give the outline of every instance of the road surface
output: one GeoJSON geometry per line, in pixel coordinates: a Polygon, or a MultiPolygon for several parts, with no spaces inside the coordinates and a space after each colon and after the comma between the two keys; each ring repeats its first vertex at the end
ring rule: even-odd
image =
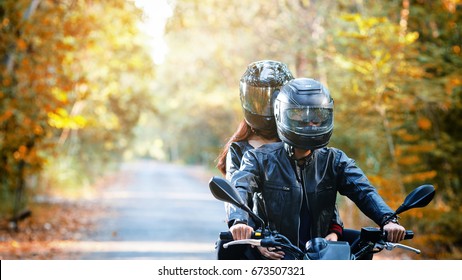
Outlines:
{"type": "Polygon", "coordinates": [[[90,240],[78,243],[78,249],[82,252],[81,259],[105,260],[124,259],[148,259],[153,260],[178,259],[185,260],[194,259],[203,260],[214,259],[214,244],[220,231],[226,230],[224,219],[224,207],[222,202],[215,200],[209,191],[208,182],[211,176],[200,167],[190,167],[152,161],[140,161],[124,164],[115,182],[105,189],[100,199],[102,204],[108,209],[98,222],[98,228],[90,240]]]}

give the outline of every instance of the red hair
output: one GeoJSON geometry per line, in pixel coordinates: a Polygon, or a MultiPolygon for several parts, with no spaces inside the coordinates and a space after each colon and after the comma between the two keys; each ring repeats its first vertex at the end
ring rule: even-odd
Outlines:
{"type": "Polygon", "coordinates": [[[242,120],[238,126],[237,130],[234,133],[229,139],[220,153],[216,160],[217,161],[217,165],[216,166],[221,173],[222,173],[224,177],[226,174],[226,159],[229,148],[231,144],[231,143],[236,142],[247,140],[251,137],[254,133],[251,128],[247,123],[245,120],[242,120]]]}

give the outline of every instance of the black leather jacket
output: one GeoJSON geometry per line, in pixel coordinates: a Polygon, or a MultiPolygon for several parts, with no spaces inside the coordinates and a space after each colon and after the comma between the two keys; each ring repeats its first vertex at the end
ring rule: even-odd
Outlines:
{"type": "MultiPolygon", "coordinates": [[[[374,188],[364,174],[346,154],[340,150],[333,148],[324,148],[315,150],[307,159],[302,167],[298,166],[292,158],[282,142],[265,145],[257,149],[250,150],[244,154],[239,170],[233,173],[230,180],[250,206],[259,216],[263,218],[270,228],[278,231],[288,237],[294,245],[299,243],[299,220],[302,201],[302,187],[305,188],[310,218],[311,237],[325,237],[329,230],[329,224],[339,215],[336,211],[336,200],[337,192],[348,197],[358,206],[360,210],[376,223],[380,225],[385,217],[393,213],[374,188]]],[[[241,221],[245,222],[249,220],[248,214],[239,209],[235,208],[229,212],[229,220],[241,221]]]]}
{"type": "MultiPolygon", "coordinates": [[[[255,148],[247,142],[249,141],[240,141],[238,142],[233,142],[230,146],[227,154],[226,165],[226,179],[231,180],[232,174],[240,168],[242,158],[245,153],[250,150],[255,148]]],[[[228,226],[230,227],[236,222],[244,222],[257,229],[259,225],[255,225],[255,221],[250,218],[244,221],[241,219],[242,215],[237,215],[238,218],[234,218],[236,217],[235,212],[243,211],[233,205],[225,202],[225,210],[226,208],[228,226]]],[[[335,206],[334,213],[329,228],[328,233],[333,232],[340,236],[342,235],[343,227],[343,223],[340,217],[337,206],[335,206]]],[[[253,206],[253,201],[258,201],[257,197],[253,199],[248,198],[247,203],[251,209],[253,206]]]]}

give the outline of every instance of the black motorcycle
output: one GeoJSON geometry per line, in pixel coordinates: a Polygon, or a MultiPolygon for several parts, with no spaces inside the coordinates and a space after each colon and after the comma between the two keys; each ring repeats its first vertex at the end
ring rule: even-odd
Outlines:
{"type": "MultiPolygon", "coordinates": [[[[359,237],[355,241],[351,243],[344,241],[329,241],[324,238],[316,237],[307,242],[305,250],[301,250],[298,246],[293,245],[288,238],[281,234],[267,228],[264,221],[249,208],[235,189],[225,179],[215,176],[210,180],[209,185],[210,191],[216,199],[232,204],[244,210],[256,221],[260,223],[260,228],[254,232],[251,239],[237,240],[232,241],[232,236],[230,232],[224,232],[220,233],[220,239],[226,242],[219,243],[225,250],[231,246],[238,245],[251,245],[272,248],[279,248],[291,254],[295,259],[302,260],[347,260],[368,259],[368,256],[372,256],[384,249],[389,250],[399,248],[411,251],[420,254],[420,250],[398,243],[388,242],[386,234],[383,228],[363,227],[360,232],[359,237]]],[[[403,203],[388,219],[396,218],[398,214],[408,210],[427,206],[433,198],[435,193],[435,188],[431,185],[422,185],[408,194],[403,203]]],[[[405,239],[412,239],[414,235],[413,231],[409,230],[406,233],[405,239]]]]}

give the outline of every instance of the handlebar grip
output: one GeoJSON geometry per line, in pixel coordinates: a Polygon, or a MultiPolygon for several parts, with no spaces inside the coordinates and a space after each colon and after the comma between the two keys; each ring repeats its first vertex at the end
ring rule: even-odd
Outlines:
{"type": "MultiPolygon", "coordinates": [[[[227,232],[220,232],[219,238],[221,239],[219,240],[224,240],[228,241],[233,240],[233,237],[231,232],[229,231],[225,231],[227,232]]],[[[251,239],[262,239],[263,237],[262,233],[258,231],[253,231],[251,235],[251,239]]]]}
{"type": "Polygon", "coordinates": [[[219,240],[233,240],[233,237],[231,232],[229,231],[225,231],[227,232],[220,232],[219,238],[221,239],[219,240]]]}
{"type": "Polygon", "coordinates": [[[412,239],[414,236],[414,232],[411,230],[406,230],[405,237],[404,236],[405,241],[407,239],[412,239]]]}

